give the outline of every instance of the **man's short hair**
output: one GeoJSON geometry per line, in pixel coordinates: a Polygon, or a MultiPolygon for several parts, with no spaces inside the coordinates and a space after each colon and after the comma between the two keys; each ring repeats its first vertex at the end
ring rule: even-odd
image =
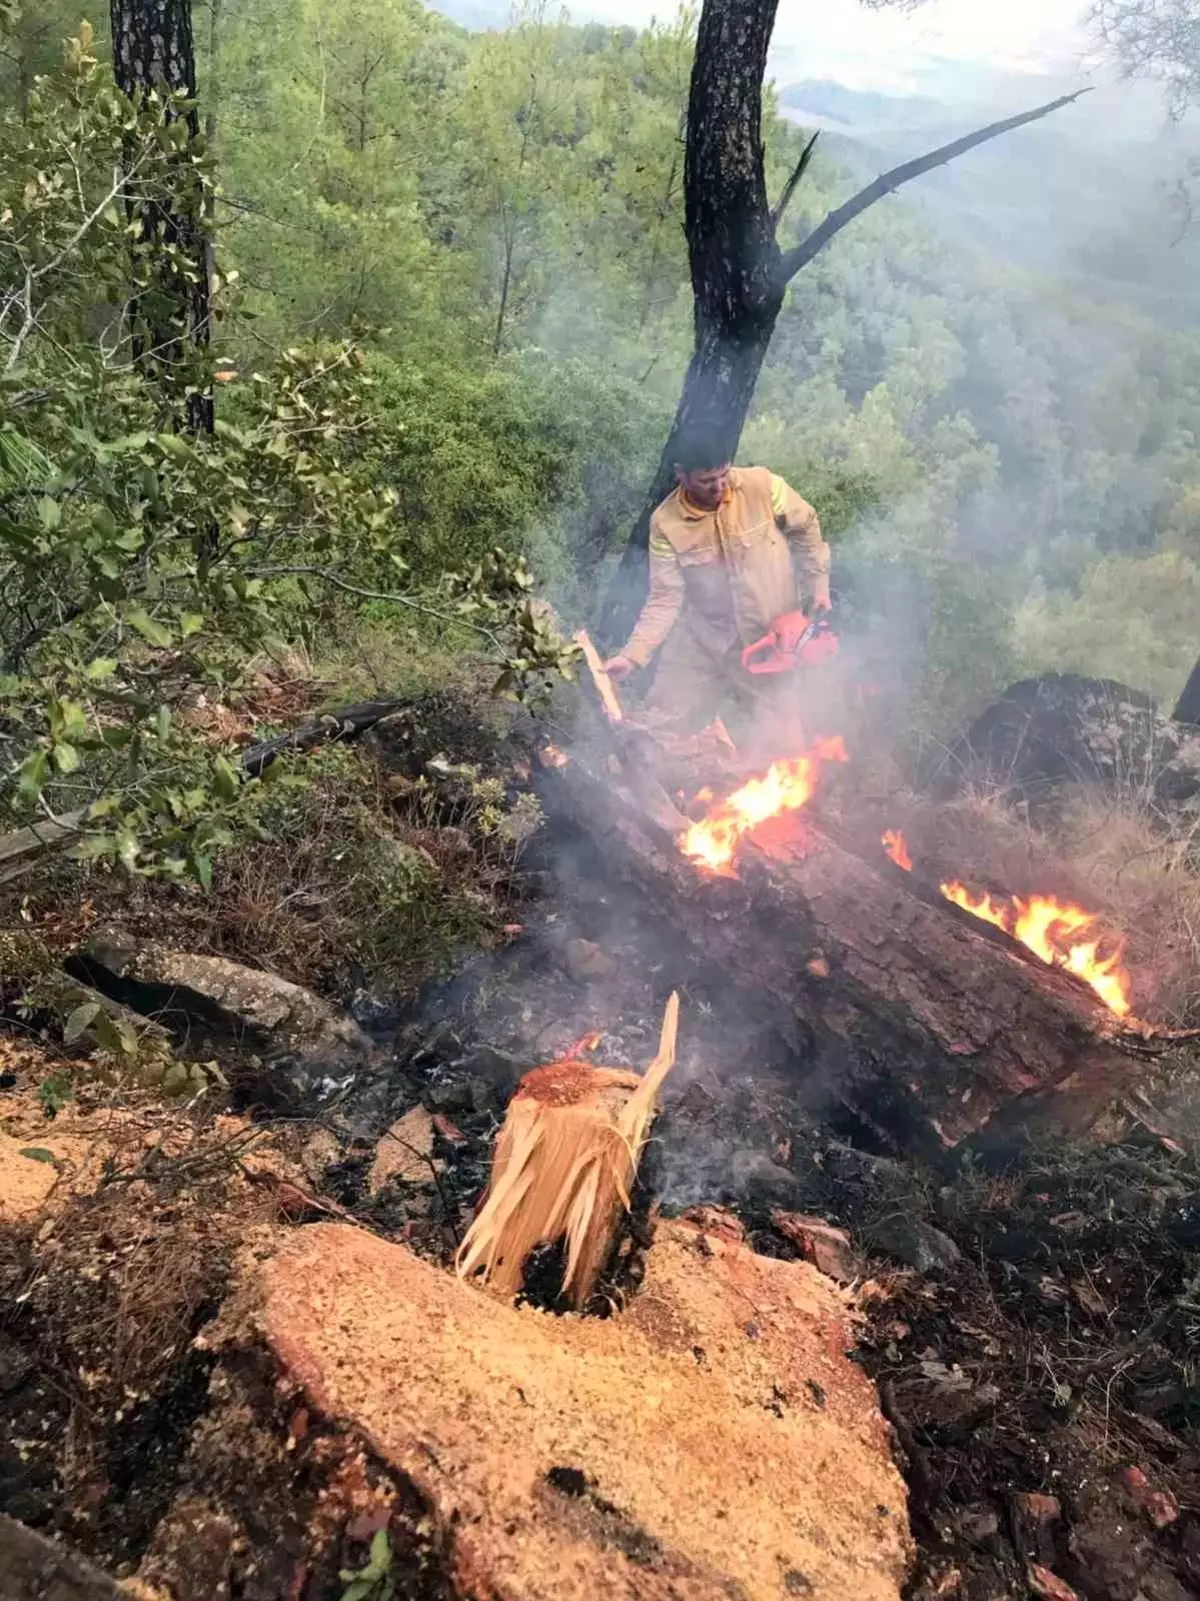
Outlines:
{"type": "Polygon", "coordinates": [[[674,464],[685,473],[701,472],[727,466],[731,462],[732,456],[727,442],[714,434],[701,433],[697,434],[685,434],[674,451],[674,464]]]}

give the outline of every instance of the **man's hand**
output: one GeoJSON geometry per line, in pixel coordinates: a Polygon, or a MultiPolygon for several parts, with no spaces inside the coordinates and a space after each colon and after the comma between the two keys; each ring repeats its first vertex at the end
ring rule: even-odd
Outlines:
{"type": "Polygon", "coordinates": [[[624,679],[636,669],[637,664],[621,652],[603,662],[603,670],[614,680],[619,682],[624,679]]]}
{"type": "Polygon", "coordinates": [[[831,600],[829,584],[827,580],[814,587],[812,599],[812,603],[814,612],[831,611],[831,600]]]}

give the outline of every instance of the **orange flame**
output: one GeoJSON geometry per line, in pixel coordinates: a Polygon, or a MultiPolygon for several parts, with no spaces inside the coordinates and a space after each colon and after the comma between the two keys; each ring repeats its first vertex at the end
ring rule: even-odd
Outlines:
{"type": "Polygon", "coordinates": [[[823,762],[848,760],[843,740],[840,736],[818,741],[811,752],[774,763],[763,776],[753,778],[711,810],[710,814],[684,832],[680,846],[681,852],[714,874],[734,876],[731,864],[742,836],[774,816],[804,808],[813,795],[823,762]]]}
{"type": "Polygon", "coordinates": [[[896,830],[886,830],[882,837],[882,843],[890,859],[899,867],[907,872],[912,872],[912,861],[909,853],[904,835],[896,830]]]}
{"type": "Polygon", "coordinates": [[[941,893],[956,905],[999,928],[1018,940],[1048,965],[1062,966],[1085,981],[1116,1016],[1130,1014],[1129,977],[1121,965],[1125,941],[1120,940],[1113,954],[1102,959],[1099,954],[1104,934],[1090,941],[1071,938],[1096,924],[1096,916],[1074,905],[1061,903],[1052,897],[1034,895],[1027,900],[1014,896],[1009,903],[985,893],[975,896],[957,881],[941,884],[941,893]]]}
{"type": "Polygon", "coordinates": [[[569,763],[570,757],[551,742],[539,749],[539,759],[545,767],[561,768],[569,763]]]}
{"type": "Polygon", "coordinates": [[[564,1062],[574,1062],[584,1055],[594,1052],[598,1047],[603,1037],[602,1032],[594,1032],[585,1035],[568,1047],[560,1060],[564,1062]]]}

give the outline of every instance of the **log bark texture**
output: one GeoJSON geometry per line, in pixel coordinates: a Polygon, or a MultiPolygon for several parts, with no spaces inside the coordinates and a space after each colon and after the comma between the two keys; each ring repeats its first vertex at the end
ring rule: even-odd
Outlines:
{"type": "Polygon", "coordinates": [[[670,960],[686,962],[718,1001],[721,984],[761,997],[765,1009],[794,1020],[798,1070],[839,1098],[895,1149],[934,1156],[992,1124],[994,1133],[1027,1120],[1083,1129],[1144,1071],[1137,1052],[1150,1047],[1118,1022],[1078,981],[1023,954],[1019,946],[952,907],[897,868],[870,866],[805,820],[765,848],[743,840],[735,880],[708,876],[680,854],[674,836],[645,817],[631,791],[608,770],[578,756],[546,775],[547,806],[586,834],[609,893],[618,879],[650,904],[671,928],[670,960]]]}

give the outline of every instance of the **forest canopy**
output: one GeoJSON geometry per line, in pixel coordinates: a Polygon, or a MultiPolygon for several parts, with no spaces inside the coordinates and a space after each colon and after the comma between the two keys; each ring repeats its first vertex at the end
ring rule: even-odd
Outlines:
{"type": "MultiPolygon", "coordinates": [[[[641,31],[577,23],[527,3],[504,31],[469,32],[414,0],[210,0],[193,8],[200,135],[190,184],[216,267],[211,359],[218,433],[207,445],[172,437],[137,382],[119,328],[122,213],[104,198],[113,156],[144,140],[146,192],[179,176],[158,149],[171,108],[146,109],[132,137],[107,73],[104,16],[81,46],[76,11],[56,2],[8,14],[3,58],[7,413],[0,444],[12,530],[4,545],[6,682],[52,684],[49,704],[17,695],[18,811],[57,782],[61,806],[82,756],[116,758],[96,696],[135,697],[146,743],[174,771],[171,671],[143,696],[126,674],[121,638],[161,651],[188,645],[197,672],[223,683],[265,638],[285,634],[327,652],[354,616],[396,618],[414,654],[504,639],[509,683],[556,664],[527,604],[537,588],[572,622],[591,615],[657,462],[690,348],[691,306],[682,223],[683,126],[696,21],[691,11],[641,31]],[[232,533],[182,572],[169,560],[182,523],[202,515],[232,533]],[[25,327],[24,271],[46,292],[25,327]],[[48,610],[39,587],[49,564],[63,599],[48,610]],[[74,237],[73,194],[97,223],[74,237]]],[[[922,728],[940,735],[1020,673],[1057,668],[1116,676],[1169,700],[1192,666],[1200,588],[1200,340],[1080,283],[1030,274],[952,239],[903,197],[870,210],[795,279],[780,317],[741,447],[742,461],[770,463],[816,505],[835,550],[836,600],[908,675],[922,728]]],[[[783,225],[786,249],[858,186],[853,174],[819,149],[783,225]]],[[[182,840],[199,792],[191,779],[138,790],[131,802],[138,839],[182,840]]],[[[778,196],[807,138],[768,95],[765,126],[769,191],[778,196]]]]}

